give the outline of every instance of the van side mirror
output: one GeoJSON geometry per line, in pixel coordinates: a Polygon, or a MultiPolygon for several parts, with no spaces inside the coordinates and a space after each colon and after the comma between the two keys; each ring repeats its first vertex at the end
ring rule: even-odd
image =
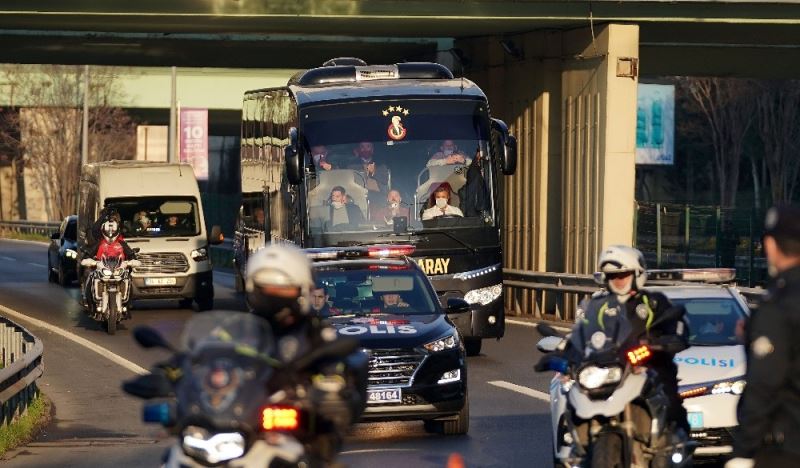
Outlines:
{"type": "Polygon", "coordinates": [[[301,147],[298,142],[298,133],[296,128],[292,127],[290,130],[290,145],[285,148],[284,152],[287,178],[289,183],[296,186],[302,182],[302,159],[303,161],[301,147]]]}
{"type": "Polygon", "coordinates": [[[221,229],[220,225],[212,225],[211,232],[209,238],[209,243],[213,245],[217,245],[222,243],[224,239],[221,229]]]}
{"type": "Polygon", "coordinates": [[[54,232],[50,237],[51,240],[59,240],[60,236],[60,233],[58,232],[54,232]]]}
{"type": "Polygon", "coordinates": [[[496,160],[500,161],[501,169],[504,175],[514,175],[517,165],[517,141],[515,137],[509,134],[508,126],[502,120],[496,119],[492,119],[491,125],[492,133],[492,139],[494,156],[496,160]]]}

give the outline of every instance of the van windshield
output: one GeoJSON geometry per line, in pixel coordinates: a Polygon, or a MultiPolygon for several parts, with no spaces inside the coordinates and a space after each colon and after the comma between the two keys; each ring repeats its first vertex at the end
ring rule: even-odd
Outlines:
{"type": "Polygon", "coordinates": [[[172,197],[155,196],[151,197],[119,198],[106,200],[106,206],[113,207],[121,215],[122,235],[126,238],[159,237],[178,237],[195,236],[200,234],[200,224],[197,200],[193,197],[172,197]]]}

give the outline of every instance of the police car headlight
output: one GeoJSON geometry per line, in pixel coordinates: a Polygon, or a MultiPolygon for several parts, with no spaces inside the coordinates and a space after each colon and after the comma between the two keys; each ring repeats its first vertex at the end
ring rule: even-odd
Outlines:
{"type": "Polygon", "coordinates": [[[616,383],[620,381],[622,374],[622,369],[619,367],[606,367],[589,366],[580,371],[578,378],[580,385],[587,389],[595,389],[607,384],[616,383]]]}
{"type": "Polygon", "coordinates": [[[742,378],[738,379],[730,380],[717,383],[713,386],[711,390],[711,394],[726,394],[741,395],[746,385],[746,381],[742,378]]]}
{"type": "Polygon", "coordinates": [[[198,262],[207,260],[208,258],[208,250],[206,247],[202,247],[202,248],[194,250],[190,254],[192,259],[198,262]]]}
{"type": "Polygon", "coordinates": [[[471,290],[464,297],[465,301],[471,304],[475,304],[486,305],[497,299],[502,294],[502,283],[487,287],[471,290]]]}
{"type": "Polygon", "coordinates": [[[460,373],[460,369],[457,369],[443,373],[440,379],[438,380],[437,384],[445,384],[460,381],[461,379],[460,373]]]}
{"type": "Polygon", "coordinates": [[[77,252],[74,250],[70,249],[66,249],[65,251],[65,255],[67,258],[76,259],[77,257],[77,252]]]}
{"type": "Polygon", "coordinates": [[[431,352],[438,352],[457,347],[459,342],[457,337],[454,333],[454,335],[450,335],[432,342],[425,344],[424,348],[431,352]]]}
{"type": "Polygon", "coordinates": [[[742,394],[746,385],[743,375],[735,378],[683,386],[679,387],[680,398],[685,399],[708,395],[729,394],[738,396],[742,394]]]}

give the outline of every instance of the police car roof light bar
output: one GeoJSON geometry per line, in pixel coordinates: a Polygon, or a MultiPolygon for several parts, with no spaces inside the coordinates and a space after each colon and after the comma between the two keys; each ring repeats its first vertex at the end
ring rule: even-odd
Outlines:
{"type": "Polygon", "coordinates": [[[312,261],[329,260],[333,260],[345,258],[349,259],[368,258],[401,258],[412,254],[416,250],[413,245],[393,245],[384,245],[341,247],[311,248],[304,250],[306,254],[312,261]]]}
{"type": "Polygon", "coordinates": [[[736,270],[733,268],[710,268],[706,269],[675,269],[653,270],[648,270],[648,280],[665,280],[710,283],[728,283],[734,281],[736,277],[736,270]]]}

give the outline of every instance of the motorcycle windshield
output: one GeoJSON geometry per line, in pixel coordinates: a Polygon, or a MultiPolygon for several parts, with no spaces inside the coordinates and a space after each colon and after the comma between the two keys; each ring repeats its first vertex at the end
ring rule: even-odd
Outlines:
{"type": "Polygon", "coordinates": [[[214,432],[255,432],[260,424],[260,409],[266,401],[267,382],[278,364],[272,332],[267,322],[251,314],[231,311],[214,311],[197,315],[187,323],[182,338],[182,344],[187,353],[182,369],[183,377],[177,386],[178,416],[184,426],[192,425],[204,427],[214,432]]]}
{"type": "Polygon", "coordinates": [[[101,262],[104,268],[111,270],[115,270],[119,268],[122,262],[122,258],[117,256],[110,256],[102,255],[101,262]]]}
{"type": "Polygon", "coordinates": [[[630,336],[633,329],[629,319],[627,318],[624,306],[618,305],[604,307],[595,313],[591,311],[578,321],[570,337],[571,343],[577,350],[582,350],[582,354],[585,358],[591,355],[613,351],[623,347],[630,336]]]}

